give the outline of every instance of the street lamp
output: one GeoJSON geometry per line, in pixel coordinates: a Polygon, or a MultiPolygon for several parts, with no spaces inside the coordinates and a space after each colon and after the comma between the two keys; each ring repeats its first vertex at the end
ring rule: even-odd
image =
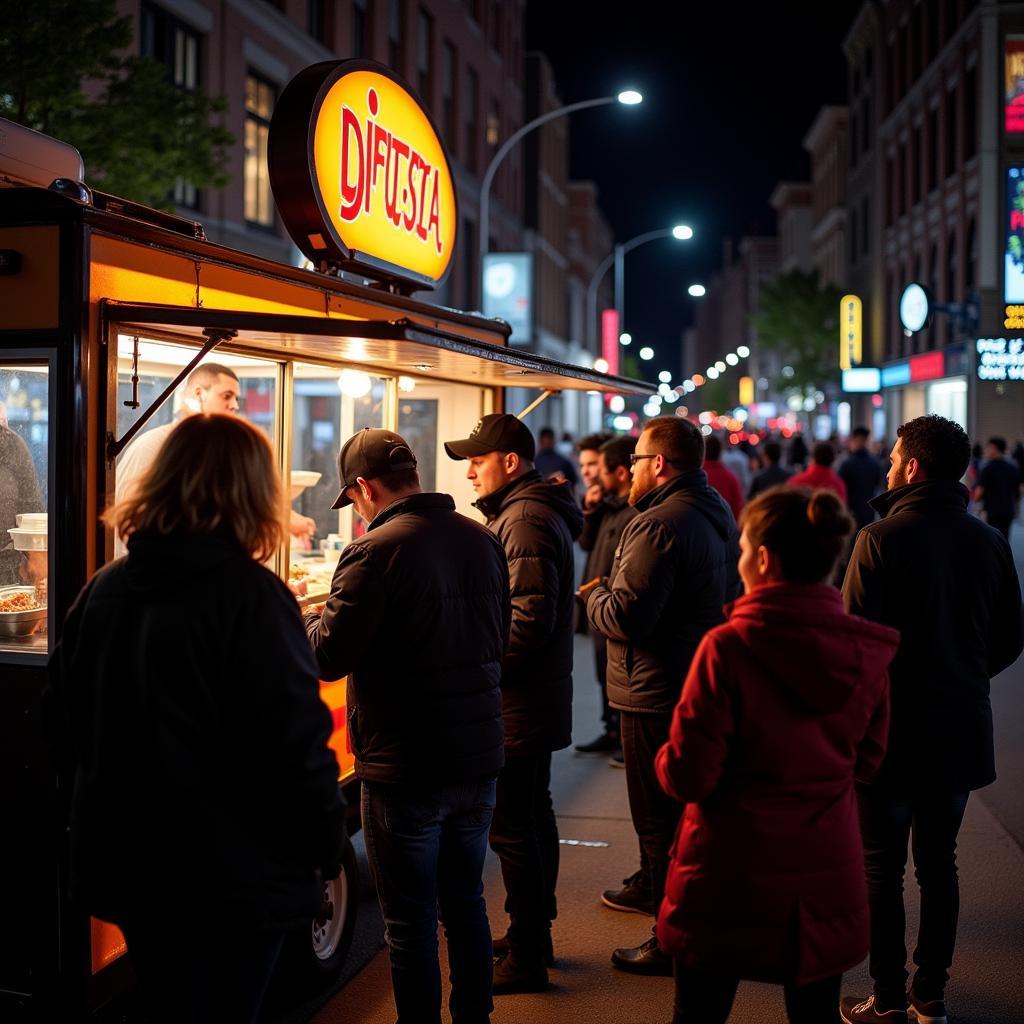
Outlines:
{"type": "Polygon", "coordinates": [[[485,171],[481,184],[479,207],[479,255],[482,276],[484,258],[489,250],[489,192],[498,167],[504,158],[520,139],[533,130],[555,119],[583,109],[617,103],[627,106],[634,106],[642,103],[642,95],[634,90],[626,90],[615,96],[608,96],[570,104],[544,114],[532,120],[520,128],[503,143],[495,153],[485,171]]]}
{"type": "MultiPolygon", "coordinates": [[[[597,310],[597,291],[601,280],[614,262],[615,307],[619,315],[619,325],[624,327],[624,256],[634,249],[649,242],[668,237],[672,237],[678,240],[687,240],[693,238],[693,229],[687,224],[678,224],[671,228],[659,229],[644,233],[614,247],[613,252],[608,255],[597,268],[589,283],[587,292],[588,340],[596,338],[597,310]]],[[[632,340],[628,334],[622,334],[619,341],[628,336],[632,340]]]]}
{"type": "Polygon", "coordinates": [[[688,293],[691,297],[698,298],[703,297],[706,293],[706,287],[701,284],[697,283],[689,286],[688,293]]]}

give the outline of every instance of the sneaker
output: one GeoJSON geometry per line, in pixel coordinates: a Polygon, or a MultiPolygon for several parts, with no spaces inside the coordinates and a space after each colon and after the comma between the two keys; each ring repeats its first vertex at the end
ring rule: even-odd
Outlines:
{"type": "Polygon", "coordinates": [[[905,1024],[908,1020],[908,1014],[906,1008],[881,1009],[877,1004],[875,995],[871,995],[867,999],[859,1000],[855,997],[844,997],[840,1004],[840,1016],[844,1024],[871,1024],[871,1022],[881,1022],[881,1024],[905,1024]]]}
{"type": "Polygon", "coordinates": [[[652,937],[637,947],[629,948],[618,948],[613,951],[611,958],[612,962],[618,969],[632,973],[650,976],[673,976],[673,959],[659,949],[656,936],[652,937]]]}
{"type": "Polygon", "coordinates": [[[542,992],[550,986],[546,968],[540,960],[532,962],[518,960],[510,951],[494,962],[492,995],[498,995],[542,992]]]}
{"type": "Polygon", "coordinates": [[[649,884],[640,876],[642,872],[638,871],[631,876],[623,880],[623,888],[619,890],[607,890],[603,893],[601,898],[604,905],[614,910],[637,913],[651,916],[655,915],[649,884]]]}
{"type": "Polygon", "coordinates": [[[617,734],[609,733],[605,733],[588,743],[582,744],[577,744],[574,749],[578,752],[587,754],[592,753],[600,753],[615,752],[620,750],[620,741],[617,734]]]}
{"type": "Polygon", "coordinates": [[[934,1000],[922,1000],[911,991],[909,995],[908,1016],[909,1021],[916,1021],[920,1024],[947,1024],[947,1015],[944,1000],[940,999],[934,1000]]]}
{"type": "MultiPolygon", "coordinates": [[[[492,943],[493,955],[495,959],[499,959],[509,954],[510,949],[507,932],[505,935],[498,937],[492,939],[492,943]]],[[[543,941],[543,959],[546,967],[554,967],[554,959],[552,938],[550,930],[548,930],[543,941]]]]}
{"type": "Polygon", "coordinates": [[[624,757],[623,752],[620,748],[613,754],[608,763],[610,767],[624,769],[624,757]]]}

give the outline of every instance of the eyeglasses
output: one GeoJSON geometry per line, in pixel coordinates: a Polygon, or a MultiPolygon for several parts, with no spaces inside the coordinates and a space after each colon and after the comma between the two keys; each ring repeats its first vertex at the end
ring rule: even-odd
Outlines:
{"type": "Polygon", "coordinates": [[[629,457],[631,467],[636,465],[640,460],[654,458],[661,453],[641,454],[632,453],[629,457]]]}

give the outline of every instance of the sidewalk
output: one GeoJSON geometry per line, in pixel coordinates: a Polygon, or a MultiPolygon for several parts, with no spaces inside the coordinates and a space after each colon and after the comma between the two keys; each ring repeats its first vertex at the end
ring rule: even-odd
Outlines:
{"type": "MultiPolygon", "coordinates": [[[[636,842],[629,819],[623,771],[609,768],[606,758],[577,756],[570,749],[554,755],[553,785],[562,838],[603,845],[563,845],[559,889],[559,916],[553,931],[557,961],[549,993],[497,998],[493,1024],[533,1024],[579,1020],[592,1024],[663,1024],[671,1018],[672,980],[634,977],[615,970],[608,961],[612,947],[640,943],[649,933],[650,919],[612,911],[600,905],[600,891],[616,885],[637,867],[636,842]]],[[[1024,1019],[1024,663],[1023,658],[993,683],[999,781],[971,798],[960,837],[961,909],[958,948],[947,999],[953,1024],[1017,1024],[1024,1019]]],[[[381,952],[312,1019],[318,1024],[392,1024],[395,1019],[386,954],[381,952]]],[[[598,695],[587,638],[577,638],[575,682],[575,738],[588,741],[599,729],[598,695]]],[[[781,989],[746,982],[741,986],[731,1019],[732,1024],[781,1024],[785,1019],[781,989]]],[[[504,932],[503,893],[497,861],[489,855],[485,878],[488,909],[495,934],[504,932]]],[[[865,964],[847,974],[843,992],[858,995],[870,992],[865,964]]],[[[912,948],[918,913],[916,885],[911,874],[908,880],[908,932],[912,948]]],[[[1020,572],[1024,579],[1024,527],[1016,522],[1012,538],[1020,572]]],[[[442,975],[448,978],[442,938],[442,975]]]]}

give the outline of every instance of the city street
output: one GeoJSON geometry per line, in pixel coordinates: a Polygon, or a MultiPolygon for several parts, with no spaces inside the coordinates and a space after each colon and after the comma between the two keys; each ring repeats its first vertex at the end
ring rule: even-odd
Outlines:
{"type": "MultiPolygon", "coordinates": [[[[576,1020],[599,1024],[657,1024],[671,1018],[672,980],[636,977],[614,970],[608,956],[615,946],[637,944],[647,936],[648,921],[640,916],[611,911],[601,905],[599,895],[636,869],[637,850],[628,812],[623,773],[608,766],[606,757],[577,755],[570,750],[556,754],[553,775],[555,799],[563,842],[559,887],[560,913],[553,929],[556,961],[547,994],[496,998],[494,1024],[576,1020]]],[[[961,910],[958,949],[947,999],[951,1022],[958,1024],[1017,1024],[1024,1014],[1024,798],[1024,665],[1024,658],[993,682],[999,776],[997,783],[972,797],[960,838],[961,910]]],[[[392,1024],[395,1018],[379,914],[367,886],[361,909],[362,919],[352,960],[366,963],[311,1019],[317,1024],[392,1024]]],[[[575,737],[585,740],[597,733],[597,695],[587,638],[576,638],[575,737]]],[[[774,1024],[785,1020],[781,989],[746,983],[740,989],[731,1020],[737,1024],[774,1024]]],[[[502,889],[497,860],[490,855],[484,880],[492,930],[503,933],[502,889]]],[[[865,964],[848,974],[843,991],[858,995],[869,991],[865,964]]],[[[1013,537],[1018,569],[1024,576],[1024,529],[1018,521],[1013,537]]],[[[909,885],[909,935],[916,929],[916,887],[909,885]]],[[[308,1019],[302,1008],[280,1015],[280,1024],[308,1019]]]]}

